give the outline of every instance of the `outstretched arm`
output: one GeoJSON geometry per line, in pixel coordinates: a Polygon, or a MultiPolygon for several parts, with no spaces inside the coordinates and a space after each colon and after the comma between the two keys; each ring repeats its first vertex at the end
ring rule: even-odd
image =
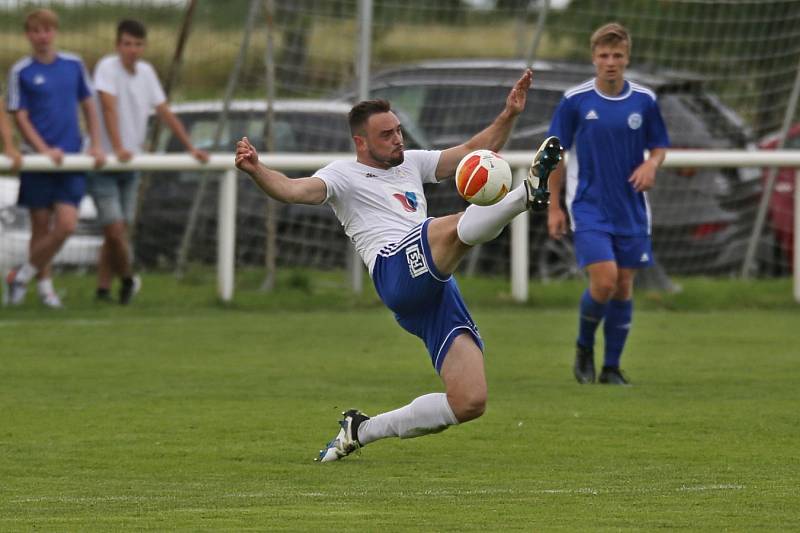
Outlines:
{"type": "Polygon", "coordinates": [[[156,107],[156,112],[160,120],[168,126],[173,133],[180,141],[191,155],[200,162],[207,162],[210,157],[208,153],[195,147],[191,141],[191,139],[183,124],[171,110],[165,101],[156,107]]]}
{"type": "Polygon", "coordinates": [[[327,194],[327,188],[324,181],[316,177],[311,177],[291,179],[282,173],[268,168],[259,163],[257,152],[246,136],[237,143],[235,165],[241,170],[249,175],[252,179],[266,194],[275,199],[285,203],[320,204],[325,201],[327,194]]]}
{"type": "Polygon", "coordinates": [[[463,157],[472,151],[479,149],[488,149],[498,151],[504,146],[510,134],[517,117],[525,108],[527,93],[532,83],[532,71],[528,68],[522,75],[511,90],[507,98],[505,107],[492,124],[474,136],[465,143],[443,151],[436,169],[436,178],[442,180],[453,176],[457,166],[463,157]]]}

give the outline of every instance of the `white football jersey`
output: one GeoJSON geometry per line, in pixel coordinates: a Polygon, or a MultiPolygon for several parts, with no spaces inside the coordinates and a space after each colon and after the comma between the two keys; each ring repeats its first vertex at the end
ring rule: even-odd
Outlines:
{"type": "Polygon", "coordinates": [[[327,189],[326,203],[330,205],[371,274],[378,251],[385,245],[399,241],[414,227],[427,219],[427,203],[423,189],[423,183],[438,183],[435,174],[441,151],[408,150],[404,154],[404,163],[386,170],[371,167],[355,161],[338,160],[317,171],[314,175],[325,182],[327,189]]]}

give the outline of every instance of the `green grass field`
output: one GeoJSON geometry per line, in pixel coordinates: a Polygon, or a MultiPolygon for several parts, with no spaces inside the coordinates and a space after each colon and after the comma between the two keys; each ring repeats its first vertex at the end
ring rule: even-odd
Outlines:
{"type": "Polygon", "coordinates": [[[438,435],[408,441],[386,440],[366,446],[360,455],[322,466],[312,461],[318,449],[336,433],[339,411],[353,406],[375,414],[441,388],[420,342],[400,329],[370,291],[364,297],[351,297],[334,278],[300,273],[283,277],[274,295],[256,292],[257,280],[244,278],[235,304],[225,307],[214,302],[213,285],[201,275],[179,284],[160,276],[146,276],[144,292],[131,308],[94,306],[89,277],[69,277],[56,282],[68,290],[69,309],[53,314],[32,303],[21,309],[0,311],[0,530],[112,531],[117,530],[403,531],[752,530],[792,530],[800,525],[800,424],[798,386],[800,306],[793,305],[789,281],[750,283],[683,279],[680,295],[641,295],[624,363],[634,387],[577,386],[570,371],[579,284],[533,286],[531,305],[509,304],[503,280],[468,280],[461,284],[485,339],[491,402],[484,418],[438,435]]]}

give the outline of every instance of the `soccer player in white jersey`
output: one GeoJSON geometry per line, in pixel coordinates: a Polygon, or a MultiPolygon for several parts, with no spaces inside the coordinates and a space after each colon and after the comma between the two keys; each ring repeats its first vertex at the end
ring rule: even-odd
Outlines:
{"type": "MultiPolygon", "coordinates": [[[[624,74],[629,62],[631,39],[626,29],[619,24],[611,23],[600,27],[591,37],[591,51],[597,77],[566,91],[553,117],[549,133],[558,136],[569,153],[567,159],[566,205],[569,212],[579,266],[588,272],[589,284],[580,301],[579,328],[573,373],[579,383],[593,383],[595,379],[594,353],[595,333],[600,323],[604,324],[605,351],[603,368],[599,376],[599,383],[626,385],[628,381],[620,369],[620,359],[631,325],[633,309],[632,297],[634,276],[638,270],[652,263],[650,210],[645,192],[654,186],[657,168],[663,163],[669,139],[654,93],[650,89],[624,79],[624,74]],[[649,157],[645,160],[644,151],[649,149],[649,157]]],[[[552,199],[548,212],[548,231],[553,238],[560,239],[566,232],[566,218],[560,204],[564,164],[559,164],[550,179],[552,199]]]]}
{"type": "Polygon", "coordinates": [[[448,427],[480,417],[484,412],[487,396],[481,337],[462,299],[452,274],[461,260],[474,245],[494,239],[513,218],[535,204],[546,188],[548,175],[562,157],[558,138],[548,138],[536,153],[527,181],[491,207],[470,206],[462,213],[436,218],[427,218],[423,183],[433,183],[452,177],[461,158],[475,149],[499,150],[507,140],[517,116],[524,108],[533,73],[527,69],[509,93],[505,107],[493,123],[463,144],[443,151],[404,151],[401,124],[386,100],[361,101],[351,109],[349,120],[357,161],[336,161],[305,178],[293,179],[259,164],[257,152],[246,137],[237,143],[236,164],[268,195],[285,203],[330,204],[367,266],[381,300],[393,311],[400,326],[424,340],[434,367],[444,383],[445,392],[426,394],[395,410],[370,417],[356,410],[345,411],[338,435],[318,454],[321,462],[335,461],[376,440],[389,437],[409,438],[442,431],[448,427]]]}

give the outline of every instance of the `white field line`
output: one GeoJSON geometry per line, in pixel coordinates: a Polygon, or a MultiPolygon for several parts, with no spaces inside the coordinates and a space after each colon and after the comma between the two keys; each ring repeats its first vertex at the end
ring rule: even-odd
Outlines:
{"type": "MultiPolygon", "coordinates": [[[[708,485],[682,486],[669,490],[661,490],[655,487],[637,487],[613,489],[601,489],[588,487],[521,490],[497,488],[468,490],[450,489],[431,489],[413,492],[401,491],[394,496],[407,497],[432,496],[446,497],[476,495],[494,495],[503,494],[512,496],[529,495],[549,495],[578,494],[582,495],[629,494],[680,492],[727,491],[747,490],[746,486],[738,484],[712,484],[708,485]]],[[[91,497],[87,496],[65,496],[35,496],[16,498],[9,501],[16,503],[62,503],[89,504],[111,502],[179,501],[184,498],[175,495],[131,496],[127,495],[91,497]]],[[[222,495],[223,498],[240,499],[272,499],[286,495],[284,491],[261,491],[246,493],[230,493],[222,495]]],[[[300,497],[315,498],[332,498],[334,493],[315,491],[298,493],[300,497]]],[[[339,497],[367,496],[375,493],[369,491],[346,491],[336,493],[339,497]]]]}

